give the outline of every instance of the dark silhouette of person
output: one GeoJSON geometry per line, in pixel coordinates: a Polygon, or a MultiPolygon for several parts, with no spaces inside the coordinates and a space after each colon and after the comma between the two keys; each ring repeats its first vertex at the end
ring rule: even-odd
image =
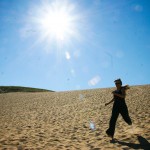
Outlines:
{"type": "Polygon", "coordinates": [[[132,122],[129,116],[128,110],[127,106],[125,102],[126,92],[127,89],[129,89],[129,86],[128,85],[124,86],[122,86],[122,82],[121,79],[118,79],[114,81],[117,89],[111,93],[114,95],[113,99],[109,102],[104,105],[106,106],[112,102],[114,101],[112,112],[111,118],[109,123],[109,127],[106,131],[106,134],[113,139],[115,131],[115,127],[117,119],[119,115],[120,114],[121,114],[124,120],[128,125],[132,125],[132,122]]]}

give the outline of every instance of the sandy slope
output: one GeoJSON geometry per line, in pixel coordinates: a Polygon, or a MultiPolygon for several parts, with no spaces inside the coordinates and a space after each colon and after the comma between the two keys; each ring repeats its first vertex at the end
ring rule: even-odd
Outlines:
{"type": "Polygon", "coordinates": [[[105,131],[107,129],[111,113],[112,104],[105,107],[104,103],[109,101],[112,97],[112,88],[108,89],[101,89],[66,92],[58,92],[50,93],[52,92],[36,93],[16,93],[0,94],[0,149],[16,149],[20,150],[25,149],[40,149],[51,150],[56,149],[60,150],[64,149],[73,150],[97,150],[102,149],[106,150],[111,149],[144,149],[148,148],[150,140],[150,85],[143,86],[134,86],[128,91],[126,101],[129,109],[129,113],[133,122],[133,127],[127,125],[119,115],[117,123],[115,137],[119,141],[113,142],[106,136],[105,131]],[[94,122],[95,130],[90,129],[90,123],[91,119],[94,122]]]}

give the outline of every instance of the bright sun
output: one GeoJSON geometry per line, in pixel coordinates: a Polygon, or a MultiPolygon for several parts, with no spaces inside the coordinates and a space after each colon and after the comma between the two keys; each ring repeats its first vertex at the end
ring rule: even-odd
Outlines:
{"type": "Polygon", "coordinates": [[[55,40],[57,43],[62,42],[64,43],[69,40],[73,37],[77,37],[78,33],[77,26],[79,19],[79,14],[78,16],[76,12],[75,14],[75,5],[71,4],[66,1],[59,1],[54,0],[52,1],[45,1],[39,6],[34,8],[31,13],[32,14],[30,19],[32,23],[32,28],[37,31],[40,35],[39,36],[39,42],[41,42],[45,41],[48,43],[50,43],[55,40]]]}
{"type": "Polygon", "coordinates": [[[68,16],[68,14],[64,12],[61,12],[57,11],[55,12],[51,12],[47,14],[45,14],[45,15],[41,20],[41,26],[43,31],[47,32],[47,34],[51,34],[57,38],[59,40],[64,40],[65,36],[66,33],[67,35],[70,27],[70,16],[68,16]]]}

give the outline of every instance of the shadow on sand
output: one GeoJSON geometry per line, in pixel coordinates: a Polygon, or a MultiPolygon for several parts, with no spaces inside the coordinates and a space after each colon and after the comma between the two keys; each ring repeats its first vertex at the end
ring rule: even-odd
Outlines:
{"type": "Polygon", "coordinates": [[[120,145],[127,146],[131,148],[136,149],[150,150],[150,144],[145,138],[141,136],[137,136],[137,138],[139,142],[139,144],[125,142],[117,140],[111,141],[111,143],[119,143],[120,145]]]}

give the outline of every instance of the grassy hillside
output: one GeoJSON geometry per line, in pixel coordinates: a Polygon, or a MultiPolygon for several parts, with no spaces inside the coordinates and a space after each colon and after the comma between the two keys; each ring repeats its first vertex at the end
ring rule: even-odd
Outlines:
{"type": "Polygon", "coordinates": [[[15,92],[49,92],[47,91],[51,92],[55,92],[53,91],[47,90],[45,89],[41,89],[28,87],[14,86],[0,86],[0,93],[4,93],[15,92]]]}

